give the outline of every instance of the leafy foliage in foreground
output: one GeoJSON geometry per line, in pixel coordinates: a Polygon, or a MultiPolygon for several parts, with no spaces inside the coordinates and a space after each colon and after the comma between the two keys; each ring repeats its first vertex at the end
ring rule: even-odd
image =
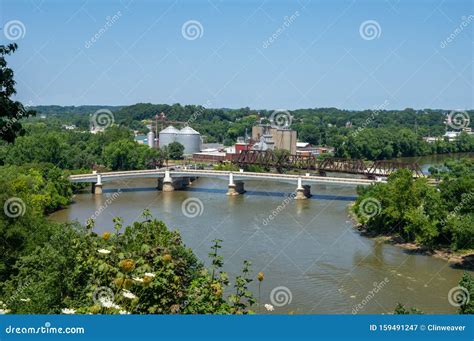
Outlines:
{"type": "Polygon", "coordinates": [[[406,241],[413,242],[431,248],[446,246],[456,249],[474,249],[474,161],[470,159],[462,159],[464,160],[447,162],[443,168],[437,171],[437,176],[442,180],[438,188],[429,184],[427,179],[413,179],[410,171],[402,170],[397,172],[390,176],[387,184],[381,183],[365,188],[358,188],[359,196],[353,209],[359,220],[370,233],[398,235],[406,241]],[[364,204],[371,200],[378,206],[377,214],[368,214],[364,208],[364,204]]]}
{"type": "Polygon", "coordinates": [[[474,280],[473,276],[466,272],[465,272],[459,283],[460,288],[464,288],[467,293],[466,297],[461,295],[462,303],[459,308],[458,312],[461,314],[474,314],[474,280]]]}
{"type": "Polygon", "coordinates": [[[72,186],[64,172],[51,164],[27,165],[21,166],[14,166],[0,167],[0,203],[2,203],[2,213],[0,217],[0,283],[7,279],[14,271],[13,266],[20,256],[31,251],[40,244],[48,240],[50,230],[52,225],[43,218],[43,214],[46,214],[65,206],[70,202],[72,195],[72,186]]]}
{"type": "Polygon", "coordinates": [[[146,211],[142,221],[136,222],[122,230],[121,219],[115,218],[115,232],[99,236],[93,232],[92,220],[85,228],[78,225],[52,224],[48,240],[40,244],[31,252],[22,256],[16,264],[17,274],[12,276],[4,286],[3,302],[7,301],[7,308],[13,313],[59,313],[64,309],[73,309],[76,313],[111,314],[125,313],[144,314],[204,313],[232,314],[249,313],[251,307],[255,302],[251,293],[247,289],[247,284],[252,281],[249,277],[249,262],[244,263],[243,275],[237,277],[234,286],[236,292],[225,299],[224,290],[230,284],[227,274],[222,271],[222,259],[218,254],[221,242],[216,240],[211,255],[213,267],[211,273],[199,262],[191,250],[183,245],[179,232],[168,230],[163,222],[153,219],[146,211]],[[18,298],[6,301],[10,297],[18,298]]]}

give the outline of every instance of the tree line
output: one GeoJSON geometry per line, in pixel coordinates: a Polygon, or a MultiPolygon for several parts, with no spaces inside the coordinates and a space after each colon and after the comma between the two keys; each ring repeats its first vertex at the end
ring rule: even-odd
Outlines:
{"type": "MultiPolygon", "coordinates": [[[[466,134],[459,141],[451,142],[443,139],[434,143],[425,142],[422,138],[428,136],[442,136],[447,129],[445,123],[449,110],[416,110],[412,109],[396,110],[374,110],[354,111],[331,108],[289,110],[291,127],[298,132],[298,140],[317,145],[336,147],[336,155],[341,157],[362,158],[372,160],[435,154],[474,151],[474,137],[466,134]]],[[[162,104],[139,103],[123,107],[112,107],[116,124],[144,133],[148,131],[145,123],[150,122],[156,114],[164,112],[169,120],[184,122],[190,124],[204,136],[207,142],[220,142],[231,146],[239,136],[250,135],[252,126],[261,122],[268,123],[272,110],[252,110],[248,107],[237,109],[214,109],[196,105],[162,104]]],[[[40,113],[47,114],[48,120],[64,123],[75,124],[82,129],[89,129],[89,116],[93,114],[92,107],[64,107],[62,111],[56,106],[43,106],[33,108],[40,113]]],[[[474,111],[466,111],[467,115],[472,116],[474,111]]]]}

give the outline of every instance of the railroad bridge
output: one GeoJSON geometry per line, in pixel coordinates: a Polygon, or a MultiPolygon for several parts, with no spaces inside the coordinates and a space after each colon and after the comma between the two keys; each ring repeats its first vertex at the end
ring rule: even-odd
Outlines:
{"type": "Polygon", "coordinates": [[[241,153],[233,156],[232,163],[241,167],[248,165],[256,165],[268,168],[274,168],[278,171],[289,170],[303,170],[316,172],[323,176],[330,172],[352,174],[363,175],[370,179],[374,179],[379,176],[387,176],[400,169],[407,169],[411,171],[415,177],[424,176],[420,167],[417,163],[398,162],[382,160],[371,162],[367,162],[357,159],[340,158],[330,157],[321,160],[313,156],[308,156],[285,154],[277,154],[273,152],[263,151],[242,151],[241,153]]]}

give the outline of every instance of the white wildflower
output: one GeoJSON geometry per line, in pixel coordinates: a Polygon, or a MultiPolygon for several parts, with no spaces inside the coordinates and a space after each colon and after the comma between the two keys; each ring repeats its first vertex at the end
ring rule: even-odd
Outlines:
{"type": "Polygon", "coordinates": [[[148,272],[144,274],[145,276],[154,278],[155,277],[157,276],[153,273],[150,273],[148,272]]]}
{"type": "Polygon", "coordinates": [[[107,254],[111,253],[111,251],[106,249],[101,249],[97,250],[99,253],[103,254],[107,254]]]}
{"type": "Polygon", "coordinates": [[[143,283],[145,281],[141,278],[135,277],[132,279],[137,282],[143,283]]]}
{"type": "Polygon", "coordinates": [[[120,314],[122,315],[131,314],[131,313],[125,310],[120,310],[119,313],[120,314]]]}
{"type": "Polygon", "coordinates": [[[29,298],[25,298],[27,299],[21,298],[20,301],[25,302],[29,302],[32,300],[29,298]]]}
{"type": "Polygon", "coordinates": [[[101,297],[103,298],[99,298],[99,301],[102,306],[106,308],[109,308],[122,309],[110,299],[106,297],[101,297]]]}
{"type": "Polygon", "coordinates": [[[67,308],[65,308],[60,311],[64,314],[75,314],[76,312],[76,310],[67,308]]]}
{"type": "Polygon", "coordinates": [[[136,296],[132,293],[129,291],[124,289],[122,294],[124,294],[122,295],[126,298],[133,299],[134,299],[138,296],[136,296]]]}
{"type": "Polygon", "coordinates": [[[269,311],[274,311],[274,309],[273,305],[269,304],[266,304],[264,305],[268,312],[269,311]]]}
{"type": "Polygon", "coordinates": [[[5,309],[0,309],[0,315],[8,314],[10,311],[11,310],[5,309]]]}

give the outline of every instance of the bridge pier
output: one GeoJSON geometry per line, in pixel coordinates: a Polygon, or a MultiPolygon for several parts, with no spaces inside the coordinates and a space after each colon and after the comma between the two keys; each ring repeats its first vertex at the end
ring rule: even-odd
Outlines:
{"type": "Polygon", "coordinates": [[[102,181],[101,174],[98,173],[97,176],[97,181],[92,183],[91,186],[91,193],[95,194],[96,195],[101,195],[103,192],[103,186],[102,181]]]}
{"type": "Polygon", "coordinates": [[[297,186],[295,200],[303,200],[307,199],[312,196],[311,195],[310,188],[312,187],[309,185],[302,185],[302,178],[300,177],[298,177],[298,184],[297,186]]]}
{"type": "Polygon", "coordinates": [[[192,184],[192,181],[196,179],[196,177],[182,177],[172,178],[169,171],[165,170],[164,178],[158,178],[157,183],[157,189],[162,191],[165,192],[172,192],[172,191],[184,189],[192,184]]]}
{"type": "Polygon", "coordinates": [[[173,179],[171,178],[169,170],[165,170],[165,175],[163,179],[162,190],[164,192],[169,192],[174,191],[173,179]]]}
{"type": "Polygon", "coordinates": [[[227,196],[234,196],[239,195],[245,193],[244,184],[244,182],[242,181],[234,181],[233,178],[233,172],[229,173],[229,180],[227,196]]]}

